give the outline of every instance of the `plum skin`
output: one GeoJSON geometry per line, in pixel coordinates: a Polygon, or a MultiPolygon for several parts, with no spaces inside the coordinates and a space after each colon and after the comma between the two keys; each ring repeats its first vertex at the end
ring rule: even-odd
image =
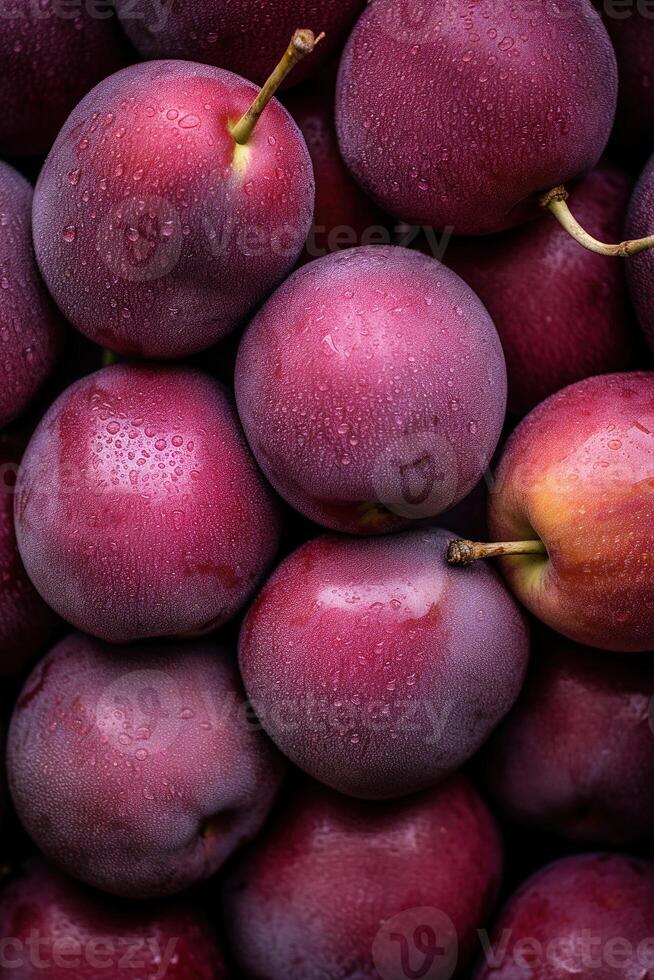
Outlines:
{"type": "MultiPolygon", "coordinates": [[[[654,351],[654,253],[651,249],[630,258],[627,268],[630,290],[639,323],[650,349],[654,351]]],[[[637,239],[654,234],[654,154],[645,166],[634,191],[629,209],[626,226],[626,235],[631,239],[637,239]]]]}
{"type": "Polygon", "coordinates": [[[122,897],[147,898],[174,894],[212,875],[239,846],[253,838],[262,826],[280,784],[284,764],[263,734],[249,726],[239,710],[244,700],[238,672],[228,654],[214,643],[200,641],[190,644],[159,642],[115,648],[82,634],[70,634],[33,669],[16,704],[9,728],[7,762],[10,791],[22,824],[43,853],[69,874],[95,887],[122,897]]]}
{"type": "Polygon", "coordinates": [[[523,6],[485,1],[467,5],[464,17],[459,0],[445,0],[435,5],[429,0],[382,0],[368,5],[346,44],[340,67],[336,119],[341,150],[348,168],[380,207],[411,224],[450,228],[458,235],[495,234],[538,215],[537,196],[590,170],[598,161],[609,139],[617,98],[617,65],[611,42],[600,19],[587,0],[579,0],[566,8],[565,15],[549,4],[523,6]]]}
{"type": "Polygon", "coordinates": [[[140,977],[165,978],[169,980],[227,980],[227,972],[222,953],[207,915],[197,902],[186,898],[135,905],[116,902],[68,878],[41,859],[33,858],[22,868],[18,876],[0,891],[0,935],[7,941],[2,976],[20,975],[21,980],[70,980],[72,969],[76,980],[96,980],[100,976],[108,976],[112,980],[136,980],[140,977]],[[15,973],[10,964],[12,959],[20,964],[15,973]],[[36,951],[31,945],[36,935],[39,941],[36,951]]]}
{"type": "Polygon", "coordinates": [[[208,632],[229,620],[246,602],[276,551],[280,533],[278,509],[248,450],[233,409],[220,385],[201,372],[185,368],[116,365],[87,376],[67,389],[45,414],[26,451],[18,478],[15,501],[16,532],[21,556],[32,582],[51,607],[77,628],[117,644],[148,637],[208,632]]]}
{"type": "Polygon", "coordinates": [[[556,634],[544,631],[540,632],[525,687],[515,707],[489,741],[480,757],[479,768],[488,792],[500,810],[529,827],[584,843],[630,847],[654,839],[654,763],[650,709],[654,695],[654,675],[648,661],[650,654],[637,659],[620,660],[613,655],[577,645],[556,634]]]}
{"type": "Polygon", "coordinates": [[[61,346],[63,331],[62,321],[44,286],[36,263],[32,244],[31,221],[33,191],[27,180],[10,166],[0,162],[0,335],[2,339],[3,380],[0,389],[0,429],[17,418],[29,405],[52,370],[61,346]]]}
{"type": "Polygon", "coordinates": [[[618,854],[580,854],[558,860],[529,878],[509,901],[497,920],[490,941],[495,949],[503,949],[500,965],[480,964],[474,980],[566,980],[572,975],[582,980],[624,980],[636,976],[645,976],[652,957],[651,919],[654,902],[654,863],[618,854]],[[498,946],[503,936],[507,941],[503,947],[498,946]]]}
{"type": "Polygon", "coordinates": [[[223,914],[235,962],[246,976],[264,980],[349,980],[379,976],[376,966],[385,963],[384,976],[402,976],[394,942],[379,942],[381,927],[398,914],[401,929],[408,927],[406,912],[426,912],[449,961],[458,952],[457,978],[463,976],[476,945],[476,929],[484,925],[496,901],[503,865],[502,845],[494,819],[471,784],[458,775],[436,789],[401,801],[371,804],[347,799],[313,783],[302,788],[272,826],[230,869],[223,891],[223,914]]]}
{"type": "Polygon", "coordinates": [[[60,627],[60,620],[41,598],[28,577],[20,558],[16,540],[13,511],[13,489],[8,480],[15,464],[0,451],[0,584],[0,678],[20,673],[54,640],[60,627]]]}
{"type": "Polygon", "coordinates": [[[265,475],[282,497],[304,515],[332,529],[357,534],[374,534],[406,527],[411,521],[436,516],[464,498],[484,473],[499,439],[506,405],[506,367],[495,327],[477,297],[460,278],[435,260],[404,248],[378,246],[351,249],[324,257],[297,270],[269,299],[247,328],[238,353],[235,382],[237,405],[248,441],[265,475]]]}
{"type": "Polygon", "coordinates": [[[79,103],[61,131],[40,174],[34,197],[34,240],[39,267],[53,297],[69,321],[96,343],[126,356],[165,359],[184,357],[213,345],[236,328],[295,264],[311,226],[315,186],[308,150],[293,120],[276,100],[268,105],[246,147],[238,147],[228,127],[247,110],[259,90],[251,83],[219,68],[187,62],[152,62],[132,66],[104,80],[79,103]]]}
{"type": "Polygon", "coordinates": [[[264,587],[243,622],[239,644],[239,663],[246,690],[262,725],[285,755],[315,778],[345,794],[368,799],[389,799],[428,788],[460,768],[481,746],[518,697],[527,666],[530,639],[522,613],[491,568],[480,565],[462,574],[448,567],[445,556],[451,533],[437,529],[372,539],[350,539],[327,534],[304,545],[281,564],[264,587]]]}
{"type": "Polygon", "coordinates": [[[91,87],[129,62],[130,52],[113,15],[95,16],[86,4],[72,5],[64,10],[54,0],[36,5],[30,0],[14,0],[3,9],[0,37],[0,59],[3,69],[0,79],[0,100],[3,110],[0,120],[0,156],[38,156],[47,152],[69,113],[91,87]]]}
{"type": "Polygon", "coordinates": [[[518,541],[541,538],[548,555],[515,556],[499,559],[504,577],[519,600],[546,625],[581,644],[622,653],[644,653],[654,649],[654,557],[651,519],[653,498],[651,444],[654,427],[654,371],[603,375],[579,381],[542,402],[518,425],[507,442],[497,470],[489,510],[489,532],[492,541],[518,541]]]}
{"type": "Polygon", "coordinates": [[[351,25],[365,6],[365,0],[321,0],[318,7],[313,0],[233,0],[179,0],[167,10],[164,24],[160,24],[161,12],[152,0],[137,0],[136,4],[127,0],[117,0],[116,7],[123,28],[144,58],[181,58],[230,70],[260,85],[267,79],[285,50],[294,31],[299,28],[312,29],[316,35],[325,31],[325,37],[313,53],[299,64],[285,81],[284,87],[296,86],[319,71],[344,41],[351,25]]]}
{"type": "MultiPolygon", "coordinates": [[[[583,249],[554,221],[543,220],[505,233],[503,237],[451,240],[443,260],[473,288],[489,311],[499,333],[507,363],[509,411],[521,417],[547,397],[570,384],[589,376],[630,368],[635,350],[635,326],[627,292],[624,264],[583,249]]],[[[571,191],[571,206],[578,221],[602,241],[622,241],[622,227],[633,183],[627,174],[609,162],[602,162],[571,191]]]]}

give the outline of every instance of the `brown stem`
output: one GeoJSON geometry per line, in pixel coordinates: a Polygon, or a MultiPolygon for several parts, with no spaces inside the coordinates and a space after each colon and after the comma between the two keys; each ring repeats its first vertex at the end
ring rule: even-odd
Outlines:
{"type": "Polygon", "coordinates": [[[506,556],[523,555],[547,555],[546,545],[539,539],[513,542],[485,543],[464,540],[453,540],[449,542],[447,553],[447,560],[450,565],[459,566],[465,566],[481,559],[506,556]]]}
{"type": "Polygon", "coordinates": [[[557,186],[539,198],[540,205],[551,213],[568,233],[581,245],[587,249],[598,254],[611,257],[625,257],[635,255],[654,247],[654,235],[635,240],[630,240],[614,245],[605,244],[592,237],[576,220],[569,209],[567,202],[569,194],[564,186],[557,186]]]}
{"type": "Polygon", "coordinates": [[[231,133],[237,143],[241,145],[247,144],[261,115],[269,102],[284,80],[297,63],[313,51],[315,47],[324,37],[324,31],[316,38],[311,30],[302,29],[295,32],[283,57],[262,88],[250,107],[237,123],[231,127],[231,133]]]}

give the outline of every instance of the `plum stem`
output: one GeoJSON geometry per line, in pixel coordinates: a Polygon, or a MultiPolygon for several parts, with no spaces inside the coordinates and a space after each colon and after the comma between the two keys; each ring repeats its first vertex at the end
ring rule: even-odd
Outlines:
{"type": "Polygon", "coordinates": [[[496,557],[520,555],[547,555],[546,545],[539,539],[522,541],[490,543],[476,542],[468,540],[453,540],[448,543],[447,558],[448,564],[456,566],[467,566],[480,559],[496,557]]]}
{"type": "Polygon", "coordinates": [[[625,257],[635,255],[654,247],[654,235],[645,238],[625,241],[614,245],[605,244],[592,237],[575,219],[568,206],[567,202],[569,195],[564,186],[557,186],[539,198],[539,202],[542,207],[548,210],[559,222],[566,231],[581,245],[591,251],[601,255],[613,257],[625,257]]]}
{"type": "Polygon", "coordinates": [[[311,53],[319,42],[325,37],[324,32],[315,37],[312,31],[307,29],[300,29],[295,32],[284,55],[262,88],[250,107],[237,123],[230,127],[231,133],[236,142],[241,145],[247,144],[261,115],[281,84],[294,67],[307,55],[311,53]]]}
{"type": "Polygon", "coordinates": [[[117,354],[115,352],[105,348],[102,352],[102,367],[108,367],[118,363],[119,359],[117,354]]]}

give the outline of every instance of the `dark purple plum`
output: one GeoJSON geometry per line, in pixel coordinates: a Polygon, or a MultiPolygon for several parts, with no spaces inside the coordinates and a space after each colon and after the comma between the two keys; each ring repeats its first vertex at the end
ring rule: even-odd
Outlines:
{"type": "Polygon", "coordinates": [[[138,904],[118,903],[74,881],[39,859],[34,859],[22,868],[18,876],[0,892],[0,934],[3,938],[3,952],[0,975],[3,980],[97,980],[101,977],[114,980],[227,980],[227,969],[211,922],[197,900],[183,899],[138,904]]]}
{"type": "Polygon", "coordinates": [[[499,440],[506,404],[506,370],[500,342],[492,320],[472,290],[447,267],[415,251],[387,246],[355,248],[322,258],[296,271],[260,310],[245,333],[236,363],[236,400],[248,441],[265,475],[282,496],[301,513],[330,528],[358,534],[372,534],[404,527],[414,520],[437,516],[465,497],[483,475],[499,440]]]}
{"type": "MultiPolygon", "coordinates": [[[[624,370],[633,364],[635,329],[628,295],[623,262],[582,249],[557,222],[545,220],[490,238],[452,240],[443,260],[473,288],[487,308],[497,328],[507,362],[509,411],[522,416],[545,398],[564,387],[592,375],[624,370]]],[[[603,162],[575,188],[573,196],[575,217],[601,240],[619,241],[633,183],[627,174],[612,164],[603,162]]]]}
{"type": "MultiPolygon", "coordinates": [[[[654,351],[654,250],[649,250],[628,259],[627,265],[630,289],[638,320],[650,348],[654,351]]],[[[646,166],[636,186],[630,205],[627,221],[626,232],[629,238],[638,238],[651,234],[654,227],[654,156],[652,156],[646,166]]]]}
{"type": "Polygon", "coordinates": [[[494,820],[474,788],[459,775],[433,791],[398,802],[374,804],[352,801],[313,784],[302,789],[269,831],[264,834],[230,872],[224,892],[224,911],[233,957],[245,976],[261,980],[349,980],[378,977],[464,977],[476,944],[476,930],[486,924],[495,902],[502,873],[502,846],[494,820]],[[417,973],[406,973],[408,959],[417,973]]]}
{"type": "Polygon", "coordinates": [[[337,791],[363,798],[388,799],[428,788],[460,768],[478,750],[518,697],[527,665],[529,644],[526,620],[492,569],[478,566],[463,574],[447,565],[445,556],[451,532],[429,530],[360,541],[331,535],[311,541],[287,558],[268,581],[244,621],[239,644],[239,659],[246,690],[259,719],[280,749],[296,764],[337,791]]]}
{"type": "Polygon", "coordinates": [[[350,37],[340,67],[336,118],[341,148],[349,169],[380,207],[407,222],[451,229],[462,235],[490,234],[511,228],[538,214],[538,197],[591,169],[600,158],[610,135],[617,98],[617,67],[612,45],[600,18],[588,0],[575,0],[561,9],[547,0],[527,4],[501,3],[491,0],[465,3],[460,0],[379,0],[368,5],[350,37]]]}
{"type": "Polygon", "coordinates": [[[646,3],[636,2],[625,4],[613,3],[608,0],[594,0],[603,11],[605,25],[611,39],[617,59],[619,80],[617,113],[612,136],[612,149],[619,156],[630,161],[639,161],[647,157],[654,149],[654,20],[651,7],[646,3]]]}
{"type": "Polygon", "coordinates": [[[61,320],[42,282],[36,262],[32,243],[31,216],[33,192],[27,180],[11,167],[0,161],[0,365],[2,369],[2,384],[0,388],[0,429],[16,419],[28,406],[43,384],[52,369],[61,344],[62,332],[61,320]]]}
{"type": "Polygon", "coordinates": [[[516,821],[540,831],[558,834],[578,842],[617,846],[631,846],[654,840],[654,734],[653,730],[654,666],[649,653],[635,660],[576,645],[556,633],[541,632],[528,677],[518,703],[488,744],[479,764],[488,790],[500,809],[516,821]]]}
{"type": "Polygon", "coordinates": [[[225,623],[245,604],[275,553],[279,537],[279,511],[248,450],[233,408],[220,385],[202,372],[186,368],[117,365],[99,371],[73,384],[57,399],[41,421],[27,449],[19,475],[15,501],[16,530],[20,552],[30,578],[51,607],[77,628],[116,643],[163,635],[205,633],[225,623]]]}
{"type": "Polygon", "coordinates": [[[251,137],[241,145],[229,129],[247,110],[259,91],[252,83],[221,69],[199,64],[166,61],[135,65],[104,80],[75,108],[56,141],[40,175],[34,199],[34,229],[37,260],[51,293],[69,321],[98,344],[130,357],[177,358],[203,350],[232,332],[295,265],[311,226],[315,185],[307,147],[289,113],[275,100],[268,105],[251,137]]]}
{"type": "Polygon", "coordinates": [[[10,790],[22,824],[43,853],[69,874],[105,891],[125,897],[156,897],[176,893],[212,875],[239,846],[253,838],[260,830],[280,784],[284,765],[264,735],[249,724],[238,672],[227,652],[212,642],[145,644],[116,648],[81,634],[70,634],[42,660],[29,677],[15,707],[9,730],[7,761],[10,790]]]}
{"type": "Polygon", "coordinates": [[[116,0],[116,6],[123,28],[144,58],[181,58],[230,70],[261,85],[273,70],[277,59],[295,29],[304,27],[326,34],[314,58],[308,59],[291,75],[286,84],[295,86],[317,71],[342,45],[352,24],[365,6],[365,0],[314,0],[177,0],[172,4],[163,4],[154,0],[116,0]]]}
{"type": "Polygon", "coordinates": [[[68,115],[80,99],[99,81],[127,64],[130,54],[112,11],[102,1],[66,4],[52,0],[7,0],[2,9],[0,37],[0,101],[2,108],[0,119],[0,156],[25,156],[40,155],[47,152],[68,115]]]}
{"type": "Polygon", "coordinates": [[[645,979],[651,973],[654,960],[652,944],[652,911],[654,907],[654,863],[616,854],[585,854],[560,860],[537,873],[520,888],[501,913],[488,943],[486,959],[475,975],[476,980],[568,980],[572,975],[577,980],[631,980],[636,977],[645,979]]]}

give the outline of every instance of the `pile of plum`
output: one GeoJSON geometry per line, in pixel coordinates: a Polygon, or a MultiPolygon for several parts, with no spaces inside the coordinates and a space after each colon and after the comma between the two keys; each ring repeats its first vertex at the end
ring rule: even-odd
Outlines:
{"type": "Polygon", "coordinates": [[[654,30],[654,6],[642,0],[6,0],[0,20],[0,980],[654,980],[654,155],[654,30]]]}

